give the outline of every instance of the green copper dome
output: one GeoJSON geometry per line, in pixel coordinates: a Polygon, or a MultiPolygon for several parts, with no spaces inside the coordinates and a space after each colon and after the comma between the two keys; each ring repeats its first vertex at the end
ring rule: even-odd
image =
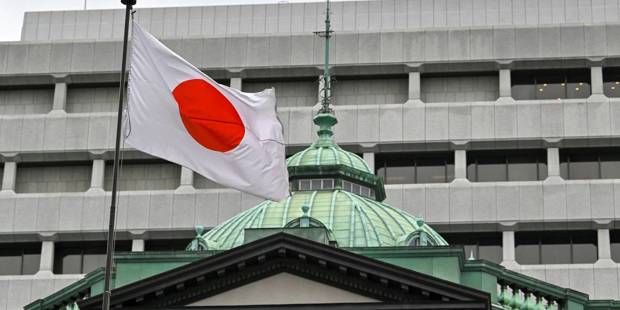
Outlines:
{"type": "Polygon", "coordinates": [[[243,244],[245,229],[282,228],[302,217],[310,218],[326,227],[340,247],[376,247],[422,245],[447,245],[446,241],[422,220],[381,202],[386,197],[382,179],[374,175],[362,158],[339,147],[333,139],[332,127],[338,121],[331,113],[319,113],[313,120],[319,127],[318,140],[306,149],[290,157],[287,161],[292,195],[281,202],[265,201],[254,207],[237,215],[204,234],[198,231],[198,237],[188,248],[194,250],[205,248],[216,250],[226,250],[243,244]],[[302,211],[302,207],[307,211],[307,215],[302,211]]]}
{"type": "Polygon", "coordinates": [[[243,244],[244,228],[281,228],[291,221],[304,215],[300,206],[305,205],[309,207],[307,215],[321,222],[330,230],[340,247],[370,247],[403,246],[410,244],[416,233],[422,232],[430,245],[447,245],[444,239],[429,226],[422,221],[404,212],[383,203],[342,190],[333,190],[329,191],[299,191],[281,202],[265,201],[256,206],[237,215],[205,234],[203,238],[210,241],[219,249],[229,249],[243,244]]]}

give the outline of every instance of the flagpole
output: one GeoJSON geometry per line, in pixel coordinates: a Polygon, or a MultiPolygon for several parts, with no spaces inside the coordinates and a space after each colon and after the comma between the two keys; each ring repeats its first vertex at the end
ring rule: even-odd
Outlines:
{"type": "Polygon", "coordinates": [[[121,0],[121,4],[125,5],[125,19],[123,43],[122,66],[121,64],[119,92],[115,148],[114,158],[112,187],[109,220],[109,225],[107,239],[107,246],[103,295],[102,310],[110,310],[111,291],[110,287],[111,273],[113,262],[113,258],[115,238],[114,232],[115,228],[115,222],[117,195],[117,189],[120,149],[123,101],[125,90],[126,64],[129,26],[129,22],[132,6],[136,4],[136,0],[121,0]]]}

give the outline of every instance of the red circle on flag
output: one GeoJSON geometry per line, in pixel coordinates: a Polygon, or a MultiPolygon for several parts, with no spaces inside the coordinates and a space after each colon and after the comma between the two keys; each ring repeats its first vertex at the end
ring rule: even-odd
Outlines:
{"type": "Polygon", "coordinates": [[[226,152],[232,150],[240,144],[245,134],[245,127],[237,111],[231,102],[219,91],[212,85],[206,81],[201,79],[194,79],[181,82],[174,89],[172,93],[179,107],[180,116],[187,131],[199,144],[211,150],[222,152],[226,152]]]}

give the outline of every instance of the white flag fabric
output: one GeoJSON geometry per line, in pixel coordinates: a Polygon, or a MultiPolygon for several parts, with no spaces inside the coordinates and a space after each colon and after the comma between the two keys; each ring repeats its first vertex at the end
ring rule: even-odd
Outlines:
{"type": "Polygon", "coordinates": [[[125,124],[126,144],[144,152],[184,166],[220,184],[271,200],[278,201],[290,195],[281,124],[276,115],[274,89],[269,89],[256,93],[247,93],[218,83],[165,46],[133,21],[133,31],[129,83],[127,116],[125,124]]]}

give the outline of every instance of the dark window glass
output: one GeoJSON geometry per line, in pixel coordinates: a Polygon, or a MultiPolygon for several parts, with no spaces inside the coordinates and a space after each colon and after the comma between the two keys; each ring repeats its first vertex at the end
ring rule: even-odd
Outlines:
{"type": "Polygon", "coordinates": [[[601,178],[606,179],[616,179],[620,178],[620,152],[615,153],[605,153],[600,155],[600,161],[601,169],[600,167],[601,174],[601,178]]]}
{"type": "Polygon", "coordinates": [[[153,240],[146,240],[145,245],[145,251],[184,251],[193,239],[155,239],[153,240]]]}
{"type": "Polygon", "coordinates": [[[610,234],[611,252],[612,259],[616,262],[620,262],[620,230],[610,230],[610,234]]]}
{"type": "Polygon", "coordinates": [[[24,275],[36,273],[39,269],[41,245],[40,243],[2,243],[0,246],[0,275],[24,275]]]}
{"type": "Polygon", "coordinates": [[[428,153],[389,153],[377,154],[376,159],[376,171],[377,175],[383,177],[386,184],[436,183],[445,183],[454,180],[454,161],[452,152],[430,152],[428,153]]]}
{"type": "Polygon", "coordinates": [[[614,67],[612,68],[603,68],[604,94],[609,97],[620,97],[620,67],[614,67]]]}
{"type": "Polygon", "coordinates": [[[517,262],[521,264],[562,264],[593,263],[598,259],[597,246],[597,238],[596,231],[537,231],[533,232],[515,232],[516,258],[517,262]]]}
{"type": "MultiPolygon", "coordinates": [[[[106,253],[106,241],[91,241],[89,242],[63,242],[55,244],[54,273],[59,274],[82,274],[87,273],[104,266],[106,253]]],[[[131,241],[123,240],[118,240],[115,244],[115,251],[131,251],[131,241]]]]}
{"type": "Polygon", "coordinates": [[[590,85],[590,69],[554,69],[552,70],[514,70],[511,72],[512,90],[512,95],[515,100],[551,99],[587,98],[591,94],[590,85]]]}
{"type": "Polygon", "coordinates": [[[459,245],[464,247],[465,255],[468,259],[473,254],[474,258],[487,260],[492,262],[499,263],[502,261],[502,237],[500,232],[474,232],[470,233],[441,233],[442,237],[451,245],[459,245]]]}
{"type": "Polygon", "coordinates": [[[560,168],[561,176],[566,179],[613,179],[620,178],[620,148],[589,148],[587,149],[564,149],[560,150],[560,168]]]}
{"type": "Polygon", "coordinates": [[[467,172],[467,176],[470,181],[479,182],[521,181],[543,180],[547,177],[546,154],[546,150],[538,150],[513,150],[491,151],[471,151],[467,153],[467,161],[468,165],[467,172]]]}

